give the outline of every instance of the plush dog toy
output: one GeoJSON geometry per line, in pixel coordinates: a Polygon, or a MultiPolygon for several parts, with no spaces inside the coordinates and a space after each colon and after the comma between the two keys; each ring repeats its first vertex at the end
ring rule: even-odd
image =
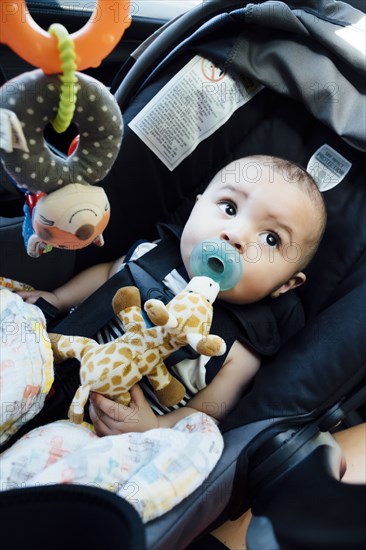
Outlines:
{"type": "Polygon", "coordinates": [[[128,405],[130,401],[129,389],[146,374],[156,395],[162,404],[169,406],[175,405],[184,397],[185,389],[181,383],[170,375],[163,362],[172,352],[188,344],[201,354],[209,356],[222,355],[226,348],[225,342],[218,336],[208,334],[211,326],[213,311],[212,304],[219,291],[219,285],[208,277],[194,277],[183,291],[176,296],[165,306],[161,301],[154,299],[146,301],[144,308],[150,320],[155,326],[147,328],[141,311],[141,302],[139,290],[135,287],[124,287],[118,290],[113,299],[113,310],[122,322],[125,331],[124,335],[109,343],[100,344],[88,338],[50,334],[55,363],[74,356],[81,362],[80,374],[81,384],[74,397],[69,410],[69,419],[77,423],[82,423],[85,404],[91,390],[103,394],[123,405],[128,405]]]}

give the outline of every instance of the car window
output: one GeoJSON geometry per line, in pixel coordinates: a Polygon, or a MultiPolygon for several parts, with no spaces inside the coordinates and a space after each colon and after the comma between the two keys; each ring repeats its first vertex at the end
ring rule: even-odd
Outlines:
{"type": "Polygon", "coordinates": [[[203,2],[205,0],[131,0],[131,14],[132,16],[171,19],[203,2]]]}
{"type": "MultiPolygon", "coordinates": [[[[130,12],[133,17],[155,18],[167,20],[171,19],[200,4],[206,0],[130,0],[130,12]]],[[[92,12],[97,3],[97,0],[47,0],[43,3],[63,9],[71,10],[75,12],[92,12]]],[[[29,4],[42,7],[42,2],[38,3],[31,0],[29,4]]]]}

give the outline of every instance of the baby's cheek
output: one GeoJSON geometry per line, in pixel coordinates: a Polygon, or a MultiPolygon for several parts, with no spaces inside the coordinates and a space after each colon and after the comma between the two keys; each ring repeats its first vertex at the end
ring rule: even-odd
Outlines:
{"type": "Polygon", "coordinates": [[[268,277],[265,272],[261,273],[257,271],[255,274],[251,272],[244,266],[244,273],[240,282],[232,289],[219,293],[219,298],[231,303],[240,304],[246,304],[258,301],[267,296],[271,288],[268,281],[268,277]]]}

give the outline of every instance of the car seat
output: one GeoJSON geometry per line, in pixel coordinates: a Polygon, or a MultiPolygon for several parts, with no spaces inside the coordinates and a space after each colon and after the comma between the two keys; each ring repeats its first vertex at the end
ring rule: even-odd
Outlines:
{"type": "MultiPolygon", "coordinates": [[[[320,474],[339,455],[326,433],[365,401],[366,350],[364,341],[366,282],[366,193],[364,185],[365,117],[364,32],[360,26],[362,12],[342,2],[306,1],[250,3],[237,1],[205,2],[167,27],[145,51],[113,87],[124,118],[126,131],[118,160],[103,184],[112,205],[111,221],[104,234],[106,245],[97,252],[91,248],[72,253],[57,251],[52,258],[26,259],[19,234],[21,220],[3,220],[1,232],[1,274],[45,288],[55,288],[74,273],[97,261],[107,261],[120,255],[138,237],[154,238],[156,221],[184,221],[195,196],[220,168],[235,158],[259,152],[288,158],[303,165],[316,167],[316,175],[323,188],[328,214],[328,226],[318,253],[306,271],[309,282],[298,291],[306,312],[307,326],[286,344],[276,356],[265,360],[251,387],[221,425],[225,441],[223,456],[203,486],[167,514],[147,524],[144,529],[145,542],[126,547],[157,549],[186,548],[203,533],[228,518],[233,519],[252,506],[257,517],[249,531],[248,542],[253,550],[264,546],[262,541],[269,541],[269,548],[301,548],[295,536],[287,538],[281,526],[287,522],[275,516],[265,503],[267,499],[281,507],[282,489],[288,490],[287,476],[294,476],[298,482],[306,469],[320,474]],[[136,116],[180,70],[185,68],[195,55],[208,60],[211,67],[218,68],[217,83],[223,71],[257,92],[231,114],[230,118],[202,141],[171,170],[136,133],[136,116]]],[[[20,489],[0,494],[2,506],[22,501],[22,516],[26,513],[25,503],[42,500],[41,493],[20,489]]],[[[345,493],[336,481],[331,487],[351,506],[358,507],[365,494],[363,487],[345,493]]],[[[329,548],[327,536],[317,540],[314,526],[314,537],[307,540],[309,549],[316,539],[319,548],[329,548]]],[[[364,544],[364,529],[360,528],[356,540],[347,548],[357,548],[364,544]]],[[[75,486],[67,496],[62,495],[65,505],[83,490],[75,486]]],[[[51,500],[60,501],[59,487],[49,488],[51,500]]],[[[206,94],[219,93],[210,80],[206,94]]],[[[116,519],[108,528],[117,531],[122,527],[116,519]]],[[[62,535],[68,544],[72,539],[72,533],[66,530],[62,535]]],[[[120,503],[108,494],[108,499],[120,510],[120,503]]],[[[90,511],[90,524],[98,531],[98,525],[92,520],[94,512],[90,511]]],[[[47,513],[54,514],[47,499],[47,513]]],[[[103,491],[95,489],[99,497],[103,500],[103,491]]]]}

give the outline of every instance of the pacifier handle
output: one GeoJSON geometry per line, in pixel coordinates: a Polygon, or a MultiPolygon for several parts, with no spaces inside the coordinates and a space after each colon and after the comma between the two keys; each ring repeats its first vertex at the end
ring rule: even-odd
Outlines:
{"type": "Polygon", "coordinates": [[[206,276],[211,278],[220,285],[220,290],[222,291],[231,289],[239,282],[243,274],[243,264],[242,259],[238,251],[229,243],[221,239],[209,239],[201,242],[196,245],[191,253],[190,264],[193,275],[198,276],[206,276]]]}

